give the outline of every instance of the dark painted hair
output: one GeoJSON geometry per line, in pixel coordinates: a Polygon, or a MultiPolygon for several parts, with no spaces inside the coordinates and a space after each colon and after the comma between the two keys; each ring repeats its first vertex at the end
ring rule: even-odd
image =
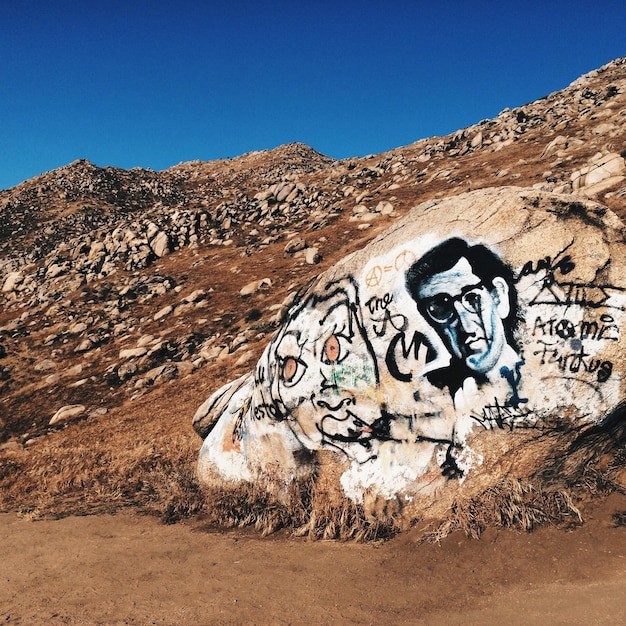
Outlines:
{"type": "Polygon", "coordinates": [[[423,304],[418,295],[419,289],[422,283],[437,274],[450,270],[463,258],[467,259],[474,273],[486,286],[490,290],[494,288],[493,279],[497,277],[503,278],[509,286],[509,297],[510,311],[508,316],[503,321],[507,339],[510,345],[517,348],[517,342],[514,335],[519,321],[518,312],[517,292],[513,271],[495,253],[482,244],[470,245],[464,240],[460,238],[450,238],[435,246],[409,267],[405,277],[407,290],[416,302],[419,311],[424,314],[423,304]]]}

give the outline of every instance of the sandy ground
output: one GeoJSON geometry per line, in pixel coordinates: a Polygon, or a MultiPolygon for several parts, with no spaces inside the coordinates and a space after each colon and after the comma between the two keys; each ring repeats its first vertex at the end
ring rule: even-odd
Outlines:
{"type": "Polygon", "coordinates": [[[220,531],[206,527],[200,518],[167,527],[154,518],[127,513],[110,516],[69,517],[61,520],[29,521],[12,514],[0,515],[2,554],[0,561],[0,621],[12,624],[507,624],[626,624],[626,527],[614,527],[609,512],[624,506],[624,496],[613,496],[581,527],[572,530],[540,529],[530,534],[490,529],[477,541],[455,534],[438,544],[419,544],[408,534],[385,543],[367,544],[309,541],[278,534],[264,539],[251,531],[220,531]]]}

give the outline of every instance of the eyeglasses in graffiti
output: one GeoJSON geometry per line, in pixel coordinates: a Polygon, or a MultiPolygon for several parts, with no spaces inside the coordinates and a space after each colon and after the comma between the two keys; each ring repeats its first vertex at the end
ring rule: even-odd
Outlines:
{"type": "Polygon", "coordinates": [[[463,310],[469,313],[479,315],[481,310],[484,286],[481,282],[477,284],[465,286],[458,295],[454,296],[450,294],[442,292],[433,297],[426,300],[424,304],[425,311],[430,319],[435,322],[440,324],[449,323],[458,315],[457,303],[461,306],[463,310]]]}

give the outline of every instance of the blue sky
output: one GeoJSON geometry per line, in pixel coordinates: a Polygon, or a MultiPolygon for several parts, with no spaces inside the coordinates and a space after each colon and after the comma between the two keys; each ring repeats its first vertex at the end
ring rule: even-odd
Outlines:
{"type": "Polygon", "coordinates": [[[99,166],[166,168],[183,161],[226,158],[295,141],[302,142],[331,157],[343,158],[381,152],[434,135],[443,135],[498,114],[503,108],[519,106],[567,86],[573,79],[626,53],[626,1],[591,2],[579,0],[534,1],[388,0],[245,1],[135,0],[5,0],[0,7],[0,189],[8,188],[36,175],[85,157],[99,166]]]}

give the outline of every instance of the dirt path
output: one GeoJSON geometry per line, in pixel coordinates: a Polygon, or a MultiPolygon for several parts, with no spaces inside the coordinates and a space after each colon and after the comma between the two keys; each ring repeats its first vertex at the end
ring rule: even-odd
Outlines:
{"type": "Polygon", "coordinates": [[[113,516],[72,517],[56,521],[30,522],[11,514],[0,515],[0,621],[12,624],[488,624],[591,624],[626,623],[626,527],[612,528],[605,514],[572,531],[543,529],[531,534],[488,530],[479,542],[455,535],[438,545],[418,545],[407,535],[383,544],[366,545],[298,540],[282,536],[262,538],[250,532],[220,532],[208,529],[198,520],[166,527],[154,519],[126,513],[113,516]]]}

